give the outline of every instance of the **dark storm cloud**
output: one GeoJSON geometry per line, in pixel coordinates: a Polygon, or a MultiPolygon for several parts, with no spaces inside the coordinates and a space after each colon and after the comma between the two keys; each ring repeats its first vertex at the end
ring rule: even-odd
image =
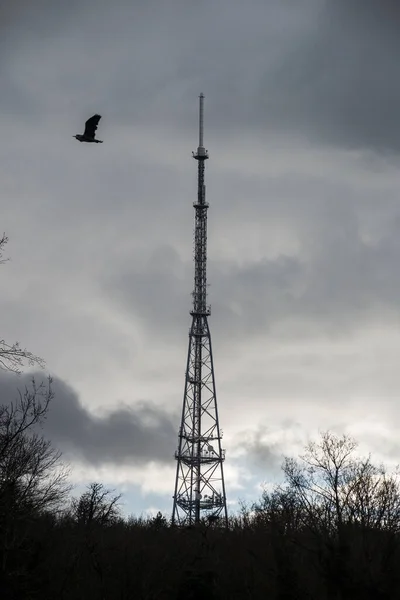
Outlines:
{"type": "MultiPolygon", "coordinates": [[[[212,305],[212,326],[219,339],[231,340],[238,335],[259,335],[288,320],[302,324],[307,324],[312,334],[317,330],[330,333],[356,330],[369,321],[391,319],[400,302],[400,280],[398,276],[398,258],[400,254],[400,215],[395,212],[381,235],[372,242],[366,239],[359,213],[351,203],[339,200],[332,204],[329,198],[319,204],[320,218],[316,206],[314,234],[304,237],[301,251],[295,256],[280,256],[239,264],[234,261],[209,259],[208,280],[212,285],[208,294],[212,305]]],[[[127,308],[146,322],[150,331],[154,327],[169,334],[182,336],[183,326],[182,316],[189,311],[191,299],[189,293],[193,286],[192,275],[193,263],[189,260],[183,261],[172,247],[164,246],[152,252],[150,258],[139,266],[129,263],[121,266],[120,272],[103,278],[104,289],[117,306],[127,308]]]]}
{"type": "MultiPolygon", "coordinates": [[[[176,424],[179,419],[149,402],[136,403],[133,407],[126,406],[115,408],[104,414],[94,415],[85,408],[73,388],[58,378],[54,378],[52,386],[55,396],[43,427],[43,434],[63,451],[67,458],[82,459],[93,465],[143,465],[151,461],[160,462],[171,462],[176,442],[176,424]]],[[[19,389],[23,394],[25,387],[31,388],[32,375],[17,376],[1,373],[0,378],[0,402],[6,404],[15,399],[19,389]]],[[[43,380],[43,374],[35,373],[36,384],[43,380]]]]}
{"type": "Polygon", "coordinates": [[[305,444],[305,431],[298,423],[290,419],[287,419],[274,427],[259,426],[255,429],[249,432],[241,432],[235,439],[231,447],[245,450],[245,461],[248,467],[270,477],[281,473],[282,466],[285,456],[290,456],[293,452],[293,447],[300,448],[305,444]]]}
{"type": "Polygon", "coordinates": [[[13,49],[13,45],[17,46],[22,45],[24,37],[31,41],[41,35],[50,40],[62,29],[79,20],[84,0],[70,0],[67,4],[61,0],[36,0],[32,2],[28,0],[0,0],[0,46],[4,48],[6,52],[0,57],[0,64],[9,56],[13,49]]]}
{"type": "Polygon", "coordinates": [[[246,454],[246,462],[250,469],[261,469],[270,476],[280,471],[281,465],[283,461],[283,456],[282,449],[279,444],[273,443],[263,442],[261,438],[262,432],[257,431],[253,434],[251,439],[243,443],[239,446],[245,450],[246,454]]]}
{"type": "Polygon", "coordinates": [[[200,6],[179,1],[125,4],[122,0],[111,4],[89,0],[69,4],[42,0],[38,3],[9,3],[4,10],[9,22],[7,52],[3,54],[2,105],[11,110],[14,97],[20,113],[52,114],[91,110],[94,104],[113,122],[113,126],[147,124],[184,129],[192,127],[191,110],[193,98],[203,90],[210,105],[207,115],[208,126],[215,134],[270,133],[301,135],[318,142],[348,147],[372,148],[381,151],[398,151],[400,135],[398,112],[400,97],[399,37],[400,13],[395,1],[327,0],[305,0],[288,4],[275,0],[268,2],[205,2],[200,6]],[[47,100],[40,106],[40,90],[46,90],[47,100]]]}
{"type": "Polygon", "coordinates": [[[119,273],[104,277],[105,290],[116,304],[135,312],[140,318],[150,326],[154,325],[164,331],[176,331],[177,323],[182,323],[185,313],[189,315],[192,299],[190,295],[192,287],[191,283],[193,266],[191,262],[183,262],[173,247],[165,245],[156,249],[147,260],[139,264],[132,263],[125,269],[120,269],[119,273]]]}
{"type": "Polygon", "coordinates": [[[400,12],[394,1],[373,1],[332,0],[324,3],[324,9],[316,12],[312,28],[304,35],[297,36],[284,48],[269,72],[260,72],[259,101],[255,114],[259,116],[264,112],[267,128],[305,135],[316,140],[348,147],[372,148],[382,151],[399,150],[400,128],[398,113],[400,98],[400,69],[398,59],[400,48],[400,39],[398,35],[400,24],[400,12]]]}
{"type": "Polygon", "coordinates": [[[400,283],[396,275],[396,262],[400,252],[399,236],[400,226],[399,222],[393,224],[393,230],[389,237],[372,247],[358,238],[356,232],[343,233],[338,231],[326,240],[325,247],[320,247],[320,253],[314,259],[286,257],[280,257],[274,260],[263,260],[245,267],[214,265],[214,278],[218,283],[221,294],[216,303],[215,310],[222,315],[230,316],[230,323],[226,323],[225,331],[233,331],[235,323],[240,323],[248,332],[259,333],[287,319],[306,322],[322,331],[336,330],[345,331],[357,329],[374,315],[382,320],[386,319],[385,311],[395,310],[400,301],[400,283]],[[225,298],[231,299],[229,304],[225,298]]]}
{"type": "MultiPolygon", "coordinates": [[[[211,155],[207,172],[207,196],[211,203],[209,230],[209,295],[215,355],[222,398],[231,398],[230,427],[249,414],[255,423],[269,423],[287,413],[307,421],[307,428],[349,403],[349,394],[360,395],[368,385],[376,392],[369,404],[385,405],[384,393],[398,397],[395,365],[386,380],[384,370],[397,354],[383,344],[377,360],[364,361],[364,345],[374,347],[374,337],[353,341],[376,320],[395,331],[400,295],[398,272],[400,231],[396,155],[386,177],[374,172],[374,151],[369,167],[326,145],[396,152],[399,146],[398,12],[392,2],[341,0],[248,0],[207,0],[197,4],[182,0],[114,1],[99,0],[0,2],[9,11],[0,15],[0,152],[3,226],[10,238],[11,263],[3,273],[2,336],[18,339],[48,360],[49,368],[86,389],[82,397],[57,378],[54,384],[56,395],[44,431],[68,456],[95,465],[144,465],[152,460],[172,465],[179,417],[150,404],[114,405],[130,388],[135,401],[149,385],[178,407],[176,373],[183,375],[193,280],[191,236],[196,183],[195,161],[189,156],[197,141],[197,95],[206,94],[206,143],[211,155]],[[99,133],[103,146],[84,146],[71,139],[91,113],[103,114],[99,133]],[[336,355],[334,334],[350,340],[351,348],[336,355]],[[111,406],[109,413],[87,411],[93,405],[111,406]],[[288,149],[274,153],[282,138],[288,149]],[[310,344],[313,335],[324,343],[310,344]]],[[[286,450],[268,431],[257,431],[242,444],[247,467],[277,469],[286,450]]]]}

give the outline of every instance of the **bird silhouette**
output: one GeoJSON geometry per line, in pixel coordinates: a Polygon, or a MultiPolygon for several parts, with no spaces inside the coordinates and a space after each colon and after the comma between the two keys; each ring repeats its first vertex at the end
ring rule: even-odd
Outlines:
{"type": "Polygon", "coordinates": [[[101,118],[101,115],[96,114],[90,118],[86,121],[85,126],[84,134],[78,134],[74,136],[77,140],[81,142],[96,143],[103,143],[101,140],[95,139],[95,135],[99,122],[101,118]]]}

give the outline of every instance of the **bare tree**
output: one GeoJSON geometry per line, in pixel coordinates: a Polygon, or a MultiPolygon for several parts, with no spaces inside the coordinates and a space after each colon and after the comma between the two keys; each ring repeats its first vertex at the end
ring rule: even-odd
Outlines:
{"type": "Polygon", "coordinates": [[[31,389],[26,388],[24,393],[18,392],[18,397],[14,402],[0,406],[0,556],[2,570],[6,569],[10,556],[15,555],[23,545],[29,530],[30,524],[33,520],[50,511],[54,512],[61,509],[70,491],[67,479],[68,471],[61,461],[61,455],[38,431],[49,409],[49,404],[53,397],[50,378],[47,386],[42,384],[38,387],[33,379],[31,389]]]}
{"type": "Polygon", "coordinates": [[[291,547],[302,553],[305,552],[313,567],[323,579],[331,594],[342,594],[346,597],[352,597],[361,584],[374,591],[382,585],[386,564],[391,565],[395,562],[400,528],[400,489],[398,472],[389,474],[383,466],[374,466],[370,457],[364,458],[358,454],[356,441],[346,435],[338,436],[330,432],[324,432],[318,441],[309,443],[299,459],[286,458],[283,465],[285,483],[271,492],[265,491],[260,502],[254,506],[256,525],[267,526],[271,540],[275,540],[276,552],[282,552],[286,542],[290,542],[285,552],[291,547]]]}
{"type": "Polygon", "coordinates": [[[318,443],[314,442],[308,444],[300,460],[286,459],[283,468],[288,486],[295,495],[306,513],[328,529],[338,531],[345,524],[354,523],[370,527],[393,527],[400,516],[400,491],[397,474],[388,475],[383,466],[373,466],[370,458],[361,458],[355,454],[358,444],[351,438],[345,435],[340,437],[325,431],[318,443]]]}
{"type": "Polygon", "coordinates": [[[47,386],[43,383],[37,386],[33,378],[32,383],[32,389],[26,388],[24,393],[18,392],[18,399],[10,404],[0,406],[0,498],[7,489],[7,496],[12,488],[17,494],[13,501],[29,505],[31,510],[39,511],[57,508],[66,498],[70,488],[67,484],[68,471],[61,463],[61,453],[52,447],[51,443],[38,433],[38,428],[46,417],[50,403],[54,396],[51,386],[51,377],[47,386]]]}
{"type": "Polygon", "coordinates": [[[93,524],[108,525],[113,523],[120,518],[119,502],[121,495],[113,495],[114,490],[108,490],[100,483],[94,482],[89,485],[87,491],[83,493],[79,499],[73,499],[71,510],[73,518],[79,523],[86,525],[93,524]]]}

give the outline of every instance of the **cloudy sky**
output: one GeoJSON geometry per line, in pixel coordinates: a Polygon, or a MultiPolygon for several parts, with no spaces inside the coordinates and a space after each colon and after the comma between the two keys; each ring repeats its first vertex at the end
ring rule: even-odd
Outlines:
{"type": "MultiPolygon", "coordinates": [[[[391,465],[399,461],[400,329],[400,67],[399,8],[396,0],[131,0],[69,0],[0,0],[0,229],[8,234],[10,262],[1,267],[0,336],[11,342],[17,340],[47,361],[46,371],[35,374],[38,379],[52,373],[56,395],[45,431],[72,464],[72,480],[78,487],[96,479],[124,493],[124,512],[171,511],[175,469],[174,456],[182,400],[193,280],[192,244],[193,205],[196,195],[196,164],[190,153],[197,147],[198,94],[205,93],[205,144],[211,156],[205,167],[209,212],[209,297],[219,410],[227,455],[225,466],[227,493],[232,509],[239,498],[254,500],[260,496],[260,483],[278,480],[282,455],[297,454],[308,437],[326,429],[353,434],[374,457],[391,465]],[[98,133],[103,145],[81,145],[71,136],[82,131],[84,120],[97,111],[103,116],[98,133]]],[[[25,377],[0,376],[1,400],[8,401],[25,377]]]]}

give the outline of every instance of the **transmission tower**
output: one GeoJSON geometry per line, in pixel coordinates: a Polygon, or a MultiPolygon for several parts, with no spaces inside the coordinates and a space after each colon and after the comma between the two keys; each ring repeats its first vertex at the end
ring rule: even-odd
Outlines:
{"type": "Polygon", "coordinates": [[[198,190],[197,201],[193,205],[195,209],[194,252],[195,269],[193,298],[192,321],[189,333],[189,342],[184,394],[178,449],[175,454],[177,464],[175,490],[173,498],[173,507],[172,522],[179,525],[197,525],[204,517],[211,521],[218,520],[227,526],[227,511],[223,467],[225,452],[221,446],[222,432],[219,426],[211,338],[208,322],[211,313],[207,301],[207,277],[206,273],[207,255],[207,211],[209,206],[206,202],[204,177],[206,160],[209,156],[203,144],[204,108],[204,97],[201,93],[199,116],[199,146],[193,156],[198,161],[198,190]]]}

